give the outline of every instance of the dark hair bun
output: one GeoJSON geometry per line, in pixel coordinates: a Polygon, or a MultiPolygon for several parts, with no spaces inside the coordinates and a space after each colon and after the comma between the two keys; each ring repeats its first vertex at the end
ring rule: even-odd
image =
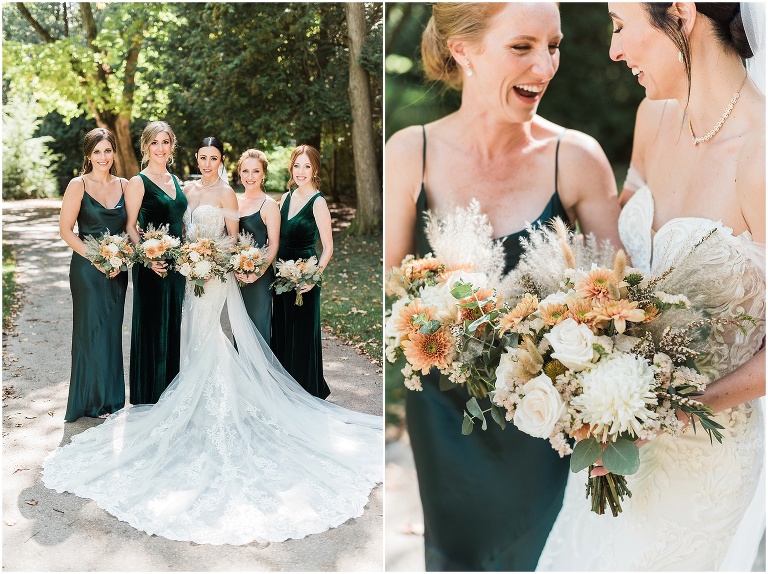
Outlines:
{"type": "Polygon", "coordinates": [[[753,52],[749,44],[747,36],[742,19],[741,11],[739,10],[730,23],[730,35],[732,44],[741,58],[747,59],[753,57],[753,52]]]}

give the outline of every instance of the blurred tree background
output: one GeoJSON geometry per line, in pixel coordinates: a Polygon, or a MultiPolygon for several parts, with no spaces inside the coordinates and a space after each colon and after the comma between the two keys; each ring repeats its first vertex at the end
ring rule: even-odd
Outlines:
{"type": "MultiPolygon", "coordinates": [[[[562,126],[582,131],[596,138],[606,152],[621,185],[629,163],[636,110],[645,93],[623,62],[613,62],[608,55],[612,28],[606,3],[560,3],[561,26],[564,37],[561,47],[560,67],[538,108],[539,115],[562,126]]],[[[386,100],[385,139],[405,126],[431,122],[457,109],[460,104],[460,94],[455,91],[447,91],[440,85],[428,83],[424,78],[420,60],[421,34],[431,14],[431,4],[415,3],[386,3],[385,64],[385,94],[386,100]]]]}
{"type": "MultiPolygon", "coordinates": [[[[3,186],[3,199],[61,194],[68,180],[80,172],[83,134],[98,125],[111,129],[118,138],[118,172],[129,178],[138,171],[140,133],[150,120],[168,120],[177,135],[178,147],[173,171],[185,179],[198,173],[194,156],[199,140],[213,134],[225,143],[226,166],[231,175],[240,152],[252,147],[264,150],[270,159],[268,191],[282,192],[288,180],[287,163],[291,148],[302,142],[318,147],[323,158],[322,189],[331,201],[354,205],[362,193],[380,207],[382,159],[382,65],[383,3],[364,3],[364,43],[352,54],[344,3],[207,3],[33,2],[3,4],[3,106],[11,105],[14,122],[4,112],[4,126],[15,126],[12,135],[4,128],[4,157],[27,157],[28,163],[45,156],[47,182],[3,186]],[[355,170],[350,93],[350,65],[364,69],[353,78],[367,83],[370,105],[364,121],[372,126],[370,161],[361,168],[372,173],[374,186],[361,191],[355,170]],[[37,157],[16,143],[33,138],[37,157]]],[[[354,227],[367,233],[380,231],[374,208],[373,225],[354,227]]]]}
{"type": "MultiPolygon", "coordinates": [[[[620,191],[629,165],[636,110],[645,93],[623,62],[613,62],[609,57],[612,27],[606,3],[560,3],[561,28],[564,35],[559,68],[538,108],[541,116],[560,125],[587,133],[601,144],[613,168],[620,191]]],[[[421,34],[431,15],[431,3],[386,3],[385,26],[385,97],[386,101],[385,138],[408,125],[429,123],[457,109],[461,101],[460,93],[425,80],[420,60],[421,34]]],[[[396,438],[401,433],[404,413],[403,401],[406,391],[399,371],[404,365],[387,363],[385,369],[386,412],[389,438],[396,438]]]]}

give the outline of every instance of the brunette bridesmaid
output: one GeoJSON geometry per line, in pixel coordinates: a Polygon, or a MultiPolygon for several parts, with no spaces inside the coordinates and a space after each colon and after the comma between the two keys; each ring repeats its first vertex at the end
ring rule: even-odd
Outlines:
{"type": "MultiPolygon", "coordinates": [[[[130,403],[135,404],[154,404],[179,371],[181,313],[186,279],[172,269],[165,278],[161,276],[168,266],[166,262],[156,263],[150,269],[136,264],[133,271],[133,312],[129,379],[130,389],[130,403]]],[[[126,190],[127,230],[135,244],[141,236],[136,223],[142,231],[151,223],[155,228],[168,223],[170,235],[181,238],[183,215],[187,208],[187,202],[177,177],[169,173],[167,167],[173,163],[173,153],[176,142],[174,132],[166,122],[156,121],[147,125],[141,136],[142,165],[148,166],[131,179],[126,190]]]]}
{"type": "MultiPolygon", "coordinates": [[[[277,202],[267,195],[265,189],[268,161],[265,154],[261,150],[249,149],[242,154],[238,161],[237,168],[238,176],[245,188],[245,192],[238,196],[240,219],[240,229],[253,235],[255,246],[261,247],[266,245],[268,249],[267,260],[271,263],[278,253],[280,226],[280,211],[277,202]]],[[[272,309],[272,293],[269,286],[274,279],[274,272],[271,265],[261,275],[236,273],[237,278],[247,284],[240,289],[249,317],[268,345],[271,339],[272,309]]]]}
{"type": "MultiPolygon", "coordinates": [[[[288,186],[297,185],[295,189],[283,195],[280,209],[281,215],[280,242],[277,258],[281,260],[306,259],[317,254],[315,247],[318,237],[323,247],[318,261],[321,272],[327,266],[333,251],[331,217],[327,204],[318,189],[320,185],[320,153],[309,145],[301,145],[293,150],[290,162],[291,179],[288,186]]],[[[325,399],[331,393],[323,376],[320,319],[320,285],[302,286],[303,305],[299,306],[295,304],[296,293],[292,291],[273,296],[272,350],[283,366],[310,394],[325,399]]]]}
{"type": "Polygon", "coordinates": [[[59,224],[61,237],[73,250],[69,274],[73,305],[72,356],[69,392],[65,421],[74,421],[83,416],[103,418],[124,407],[125,399],[122,341],[122,327],[125,297],[127,286],[127,274],[115,269],[108,273],[85,258],[86,246],[83,240],[89,235],[98,238],[105,232],[116,234],[125,232],[126,212],[123,191],[128,181],[117,176],[114,161],[116,150],[114,134],[103,128],[96,128],[86,134],[84,142],[84,161],[81,175],[71,180],[64,193],[59,224]],[[76,235],[73,230],[76,221],[79,229],[76,235]]]}

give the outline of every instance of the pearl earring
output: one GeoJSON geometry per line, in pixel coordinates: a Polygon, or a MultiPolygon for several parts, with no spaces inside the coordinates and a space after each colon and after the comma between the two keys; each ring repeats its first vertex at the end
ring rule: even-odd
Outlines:
{"type": "Polygon", "coordinates": [[[468,59],[465,59],[466,73],[467,76],[469,77],[473,76],[473,71],[471,67],[470,63],[468,59]]]}
{"type": "Polygon", "coordinates": [[[679,51],[678,54],[678,61],[681,63],[685,62],[684,61],[683,55],[681,51],[679,51]]]}

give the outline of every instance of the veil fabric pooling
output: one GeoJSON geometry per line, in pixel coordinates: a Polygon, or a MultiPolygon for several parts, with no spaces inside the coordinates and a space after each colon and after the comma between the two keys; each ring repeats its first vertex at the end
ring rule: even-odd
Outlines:
{"type": "MultiPolygon", "coordinates": [[[[156,404],[123,409],[108,418],[104,423],[73,437],[70,445],[56,449],[44,463],[43,480],[47,487],[95,500],[100,507],[138,529],[170,539],[215,544],[244,544],[254,541],[282,541],[328,530],[362,514],[371,489],[383,479],[383,417],[351,411],[309,395],[281,366],[248,318],[236,281],[230,274],[226,282],[208,281],[204,297],[195,297],[188,283],[183,309],[181,371],[156,404]],[[225,301],[238,353],[220,328],[220,317],[225,301]]],[[[225,210],[204,204],[193,211],[189,221],[200,237],[223,238],[225,210]]]]}

